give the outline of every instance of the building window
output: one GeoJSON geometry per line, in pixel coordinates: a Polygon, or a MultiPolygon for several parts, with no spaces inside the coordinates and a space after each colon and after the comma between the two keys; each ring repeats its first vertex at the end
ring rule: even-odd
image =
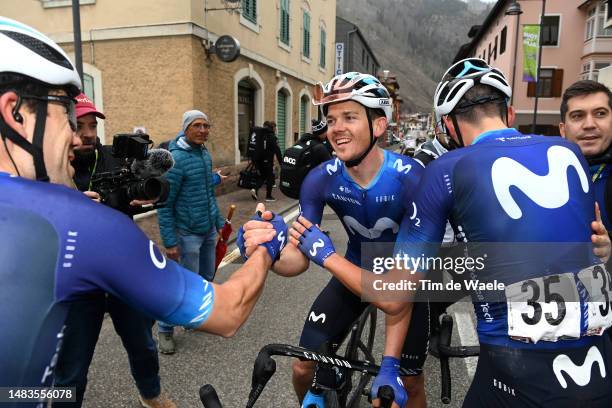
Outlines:
{"type": "Polygon", "coordinates": [[[611,64],[608,62],[596,62],[594,65],[594,69],[592,74],[592,78],[594,81],[598,81],[598,75],[600,70],[608,67],[611,64]]]}
{"type": "Polygon", "coordinates": [[[559,41],[559,30],[560,16],[544,16],[542,24],[542,46],[557,46],[559,41]]]}
{"type": "Polygon", "coordinates": [[[96,100],[95,96],[94,85],[94,80],[92,76],[88,74],[84,73],[83,76],[83,93],[85,93],[92,101],[96,100]]]}
{"type": "Polygon", "coordinates": [[[490,64],[491,54],[491,43],[489,43],[488,46],[487,63],[490,64]]]}
{"type": "Polygon", "coordinates": [[[252,23],[256,24],[257,22],[257,0],[242,0],[242,16],[247,20],[252,23]]]}
{"type": "MultiPolygon", "coordinates": [[[[561,97],[562,93],[563,75],[563,70],[561,69],[542,68],[540,71],[540,76],[538,84],[538,97],[561,97]]],[[[535,81],[528,83],[528,88],[527,97],[535,97],[536,85],[535,81]]]]}
{"type": "Polygon", "coordinates": [[[507,26],[506,26],[502,29],[501,33],[500,42],[500,49],[499,53],[500,55],[504,54],[505,50],[506,50],[507,32],[507,26]]]}
{"type": "Polygon", "coordinates": [[[608,36],[612,36],[612,27],[606,29],[604,26],[607,20],[606,9],[606,3],[601,3],[598,10],[597,17],[597,37],[601,36],[605,37],[608,36]]]}
{"type": "Polygon", "coordinates": [[[585,40],[588,40],[594,37],[595,25],[597,13],[597,8],[594,7],[587,12],[587,16],[585,34],[585,40]]]}
{"type": "Polygon", "coordinates": [[[493,61],[495,61],[497,57],[497,50],[498,36],[495,36],[495,40],[492,51],[489,44],[489,58],[490,60],[492,56],[493,61]]]}
{"type": "Polygon", "coordinates": [[[310,14],[306,11],[304,11],[303,18],[303,54],[306,58],[310,58],[310,14]]]}
{"type": "Polygon", "coordinates": [[[321,27],[320,34],[320,59],[319,63],[320,67],[325,68],[326,64],[326,56],[325,58],[326,52],[326,31],[322,28],[321,27]]]}
{"type": "Polygon", "coordinates": [[[277,126],[277,131],[278,143],[282,153],[285,151],[286,145],[286,137],[288,122],[287,117],[287,113],[289,109],[287,105],[289,99],[287,94],[282,90],[277,91],[277,118],[276,122],[277,126]]]}
{"type": "MultiPolygon", "coordinates": [[[[44,8],[67,7],[73,6],[72,5],[72,0],[40,0],[41,3],[44,8]]],[[[85,5],[94,4],[97,2],[94,0],[79,0],[79,5],[85,5]]]]}
{"type": "Polygon", "coordinates": [[[281,0],[280,19],[280,41],[287,45],[291,44],[290,43],[290,29],[289,6],[289,0],[281,0]]]}
{"type": "Polygon", "coordinates": [[[306,131],[307,126],[306,125],[307,119],[308,119],[307,115],[307,111],[309,106],[309,98],[305,95],[301,97],[300,104],[300,114],[299,121],[300,119],[299,129],[300,135],[304,134],[306,131]]]}

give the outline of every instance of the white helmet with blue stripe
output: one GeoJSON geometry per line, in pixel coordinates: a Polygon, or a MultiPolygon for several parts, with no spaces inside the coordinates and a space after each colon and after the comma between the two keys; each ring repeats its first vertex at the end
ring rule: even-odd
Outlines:
{"type": "MultiPolygon", "coordinates": [[[[457,62],[446,71],[436,89],[434,96],[434,107],[438,122],[444,116],[449,114],[456,109],[466,93],[477,84],[482,84],[490,86],[501,92],[508,101],[511,97],[512,91],[506,79],[501,71],[489,65],[486,61],[476,58],[469,58],[457,62]]],[[[485,103],[489,101],[484,100],[479,103],[485,103]]]]}
{"type": "Polygon", "coordinates": [[[55,87],[65,87],[73,90],[72,93],[81,88],[81,80],[75,67],[63,50],[54,42],[42,33],[26,25],[11,19],[0,16],[0,49],[2,53],[0,60],[0,73],[10,73],[28,77],[45,84],[55,87]]]}

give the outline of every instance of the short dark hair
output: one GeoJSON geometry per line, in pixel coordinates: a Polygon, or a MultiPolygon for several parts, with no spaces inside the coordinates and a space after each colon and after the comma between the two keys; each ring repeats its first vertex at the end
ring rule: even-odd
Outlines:
{"type": "MultiPolygon", "coordinates": [[[[22,75],[8,73],[0,73],[0,95],[10,91],[15,91],[18,95],[25,94],[37,96],[44,96],[48,95],[50,91],[57,90],[64,90],[67,92],[65,88],[59,87],[55,88],[29,77],[22,75]]],[[[37,101],[30,99],[23,99],[23,104],[32,112],[36,112],[37,101]]]]}
{"type": "Polygon", "coordinates": [[[612,93],[606,85],[592,80],[580,80],[569,86],[564,92],[562,98],[562,102],[560,107],[561,121],[565,123],[565,117],[568,111],[568,101],[573,97],[590,95],[601,92],[607,95],[608,99],[608,106],[612,111],[612,93]]]}
{"type": "Polygon", "coordinates": [[[268,129],[272,129],[276,127],[277,126],[275,122],[273,121],[266,121],[263,123],[263,127],[268,129]]]}
{"type": "Polygon", "coordinates": [[[473,124],[477,123],[482,116],[491,117],[499,117],[505,120],[507,112],[507,98],[498,90],[490,86],[482,84],[477,84],[466,92],[451,114],[455,114],[458,119],[473,124]],[[469,106],[462,108],[462,105],[468,105],[473,101],[490,99],[490,101],[469,106]]]}

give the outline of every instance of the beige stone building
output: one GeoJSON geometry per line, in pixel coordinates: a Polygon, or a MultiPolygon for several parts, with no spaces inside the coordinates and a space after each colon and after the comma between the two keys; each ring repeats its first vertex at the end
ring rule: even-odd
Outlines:
{"type": "MultiPolygon", "coordinates": [[[[318,111],[311,103],[314,84],[333,77],[333,70],[336,0],[80,0],[81,27],[85,90],[107,117],[100,127],[100,135],[105,143],[111,143],[113,134],[131,132],[137,127],[144,127],[156,143],[172,138],[180,129],[182,112],[191,109],[200,109],[208,114],[213,125],[209,145],[215,166],[235,166],[244,161],[245,146],[250,127],[271,119],[277,122],[280,147],[291,146],[297,134],[309,130],[311,118],[316,117],[318,111]],[[231,35],[239,41],[242,53],[234,62],[226,63],[207,51],[220,35],[231,35]]],[[[71,0],[2,0],[1,14],[33,26],[57,41],[70,55],[74,55],[71,0]]]]}

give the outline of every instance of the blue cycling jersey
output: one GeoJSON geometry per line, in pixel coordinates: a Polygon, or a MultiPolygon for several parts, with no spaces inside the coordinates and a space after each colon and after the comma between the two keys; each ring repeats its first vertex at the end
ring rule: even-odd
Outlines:
{"type": "Polygon", "coordinates": [[[201,277],[166,259],[154,243],[148,239],[130,218],[101,204],[94,202],[81,193],[62,186],[32,181],[0,173],[0,282],[0,297],[2,304],[0,315],[3,331],[0,341],[0,384],[4,386],[35,386],[51,384],[55,355],[60,346],[66,311],[66,303],[92,291],[104,291],[112,294],[155,319],[178,325],[197,327],[207,320],[212,310],[214,299],[213,287],[201,277]]]}
{"type": "Polygon", "coordinates": [[[349,238],[345,258],[353,263],[367,269],[368,265],[362,264],[362,244],[378,242],[395,242],[405,210],[407,199],[415,190],[423,171],[422,165],[408,157],[384,151],[384,161],[377,174],[367,187],[363,188],[354,181],[341,161],[337,158],[323,163],[311,171],[305,179],[301,188],[300,203],[302,214],[314,224],[321,224],[324,205],[329,205],[338,216],[344,227],[349,238]]]}
{"type": "MultiPolygon", "coordinates": [[[[580,270],[597,263],[589,247],[591,232],[590,223],[594,218],[593,190],[587,165],[577,145],[556,137],[523,135],[512,128],[484,133],[471,146],[449,152],[431,163],[427,168],[414,198],[411,218],[405,217],[400,228],[396,249],[397,255],[414,257],[435,255],[433,243],[441,242],[445,230],[446,218],[450,221],[459,239],[467,242],[496,243],[491,246],[482,245],[488,253],[484,269],[469,273],[469,279],[501,282],[507,287],[501,302],[487,302],[473,294],[480,341],[488,344],[548,348],[579,346],[591,340],[577,340],[588,328],[584,287],[576,276],[580,270]],[[545,314],[547,321],[535,310],[541,306],[528,297],[538,292],[552,294],[556,284],[566,278],[573,283],[576,294],[573,303],[559,304],[559,310],[545,314]],[[517,310],[518,303],[508,301],[512,287],[522,290],[529,302],[525,309],[517,310]],[[555,246],[522,245],[518,243],[560,243],[555,246]],[[534,332],[541,333],[541,337],[530,337],[534,332]],[[534,327],[525,326],[522,317],[534,327]],[[566,271],[574,274],[568,277],[562,276],[566,271]],[[522,343],[530,339],[537,344],[522,343]],[[554,278],[541,278],[558,273],[554,278]],[[552,327],[543,327],[550,321],[552,327]]],[[[545,308],[556,303],[547,298],[545,308]]]]}

